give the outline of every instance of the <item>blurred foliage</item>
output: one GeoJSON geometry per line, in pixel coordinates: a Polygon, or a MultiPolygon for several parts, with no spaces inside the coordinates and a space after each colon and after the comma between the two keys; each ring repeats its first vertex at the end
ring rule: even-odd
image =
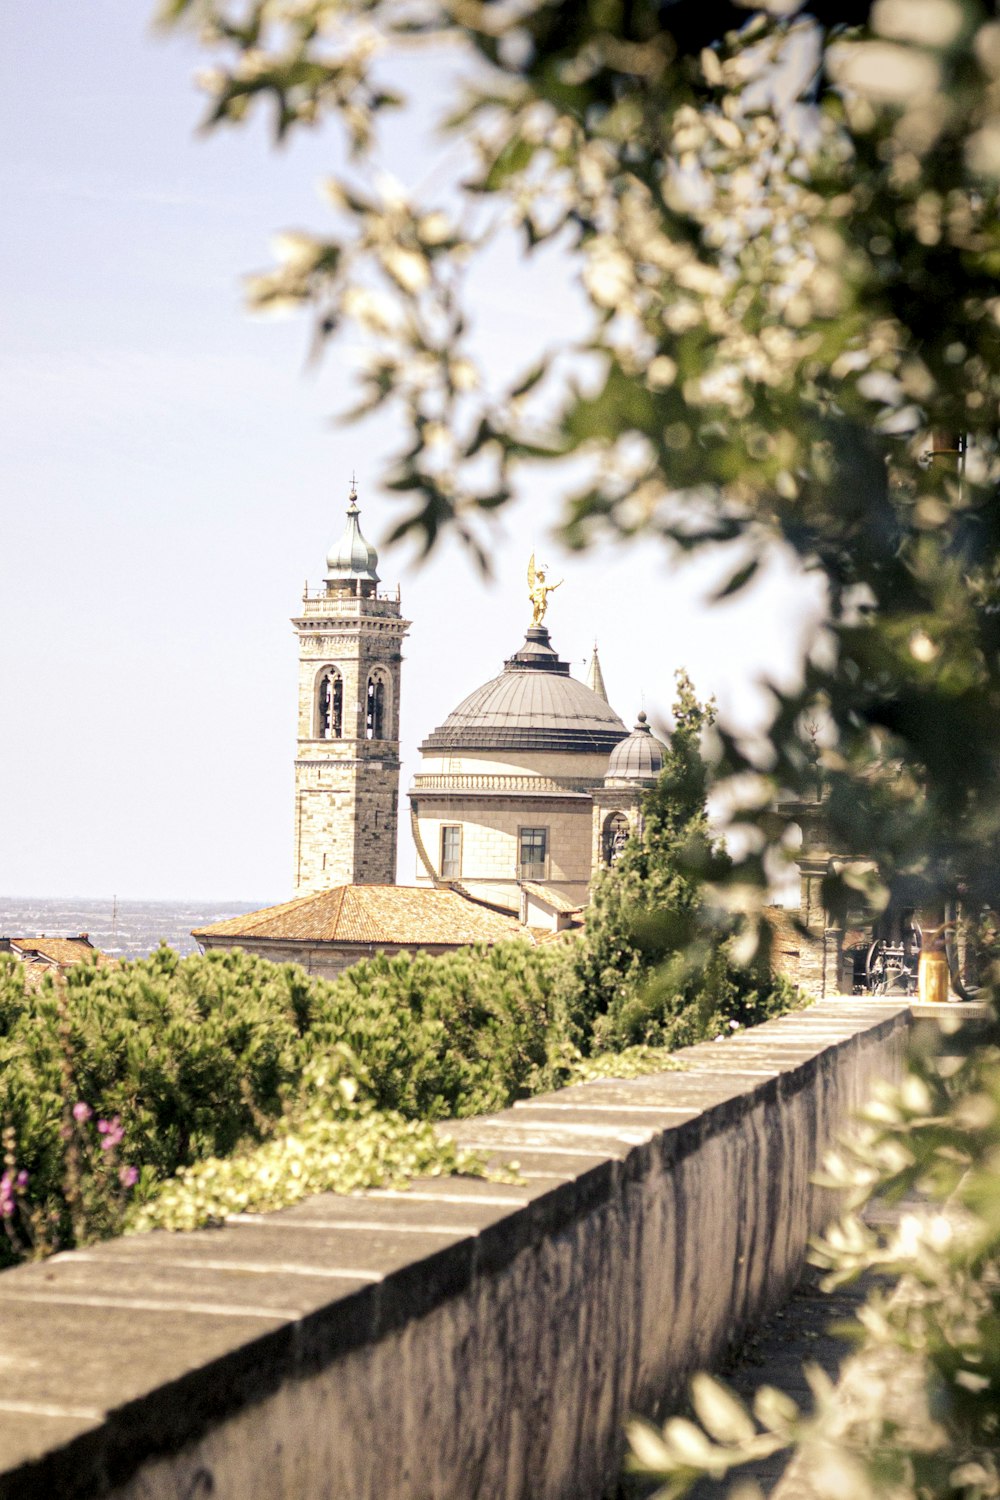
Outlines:
{"type": "MultiPolygon", "coordinates": [[[[774,801],[825,790],[831,861],[825,896],[831,910],[871,916],[891,903],[971,917],[1000,911],[1000,533],[998,423],[1000,392],[1000,21],[979,0],[777,0],[756,10],[718,0],[534,0],[528,5],[455,0],[171,0],[167,20],[197,23],[217,65],[205,76],[214,121],[239,121],[261,97],[274,101],[279,136],[332,116],[344,125],[354,159],[327,192],[336,219],[330,233],[287,235],[276,267],[250,284],[256,304],[312,307],[319,341],[358,326],[370,359],[359,409],[394,404],[405,438],[388,482],[412,503],[397,528],[430,544],[451,525],[476,544],[482,520],[509,497],[521,464],[575,459],[563,537],[581,547],[609,535],[655,537],[681,551],[720,542],[734,549],[730,595],[748,586],[771,549],[790,549],[826,588],[827,624],[805,654],[801,687],[775,696],[767,737],[750,745],[716,725],[715,776],[725,783],[744,854],[711,882],[720,910],[759,911],[786,834],[774,801]],[[590,318],[557,349],[527,351],[523,377],[498,390],[477,362],[462,298],[469,265],[496,236],[514,231],[528,251],[553,238],[578,274],[590,318]],[[380,112],[397,103],[378,87],[386,51],[444,39],[467,64],[446,127],[463,141],[470,168],[436,203],[417,202],[370,169],[380,112]]],[[[858,1459],[828,1448],[829,1482],[854,1495],[862,1471],[879,1495],[996,1494],[994,1413],[996,1409],[995,1052],[984,1048],[951,1079],[915,1072],[906,1088],[929,1092],[911,1119],[884,1120],[885,1159],[852,1169],[861,1183],[894,1178],[896,1159],[931,1198],[950,1181],[959,1207],[909,1227],[913,1255],[892,1252],[920,1290],[868,1329],[918,1358],[939,1425],[925,1454],[905,1447],[876,1410],[858,1459]]],[[[788,1399],[762,1394],[757,1409],[766,1433],[751,1439],[746,1418],[705,1385],[696,1425],[667,1426],[662,1467],[675,1494],[685,1468],[728,1467],[724,1445],[781,1442],[805,1431],[788,1399]]],[[[979,964],[982,997],[992,999],[999,974],[992,951],[979,964]]]]}

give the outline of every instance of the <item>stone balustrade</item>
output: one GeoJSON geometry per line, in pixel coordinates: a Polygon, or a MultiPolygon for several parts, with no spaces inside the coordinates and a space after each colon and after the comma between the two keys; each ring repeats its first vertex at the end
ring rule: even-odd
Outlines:
{"type": "Polygon", "coordinates": [[[550,795],[577,795],[587,793],[594,785],[594,778],[567,777],[558,779],[527,775],[444,773],[423,773],[413,776],[412,793],[443,792],[487,792],[550,795]]]}

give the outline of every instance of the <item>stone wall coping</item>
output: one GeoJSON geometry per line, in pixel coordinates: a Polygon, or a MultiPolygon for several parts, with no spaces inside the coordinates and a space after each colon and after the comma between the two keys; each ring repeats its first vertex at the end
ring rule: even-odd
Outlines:
{"type": "Polygon", "coordinates": [[[971,1000],[940,1003],[922,1003],[918,1001],[909,1001],[911,1011],[915,1019],[935,1019],[941,1021],[946,1026],[953,1022],[961,1024],[969,1020],[984,1021],[992,1020],[993,1012],[988,1002],[971,1000]]]}
{"type": "Polygon", "coordinates": [[[519,1102],[507,1110],[441,1127],[463,1144],[479,1146],[496,1162],[518,1161],[523,1180],[517,1184],[462,1177],[421,1179],[405,1191],[382,1190],[347,1196],[322,1194],[271,1215],[236,1215],[219,1229],[131,1236],[12,1269],[0,1274],[0,1500],[75,1500],[109,1494],[154,1456],[176,1452],[234,1414],[429,1312],[606,1203],[624,1182],[677,1162],[766,1099],[789,1096],[810,1085],[827,1054],[909,1028],[912,1008],[905,1002],[835,999],[677,1054],[685,1069],[626,1080],[601,1079],[519,1102]]]}

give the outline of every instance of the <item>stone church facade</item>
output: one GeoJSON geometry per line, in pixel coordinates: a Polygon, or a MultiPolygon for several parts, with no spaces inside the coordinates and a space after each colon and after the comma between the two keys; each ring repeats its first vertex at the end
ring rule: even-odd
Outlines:
{"type": "MultiPolygon", "coordinates": [[[[519,912],[525,886],[548,892],[556,908],[565,911],[584,906],[595,869],[611,861],[638,815],[642,790],[654,780],[662,764],[662,748],[642,717],[631,735],[608,701],[595,645],[587,684],[573,678],[540,620],[496,676],[468,695],[421,744],[421,764],[409,790],[411,825],[418,856],[417,887],[451,888],[505,911],[519,912]]],[[[361,533],[356,491],[352,488],[344,533],[329,553],[323,586],[304,595],[301,612],[293,621],[299,644],[298,730],[295,770],[295,895],[307,895],[343,884],[393,884],[396,878],[402,642],[407,632],[399,595],[379,592],[378,555],[361,533]]]]}
{"type": "Polygon", "coordinates": [[[523,645],[507,659],[502,672],[467,696],[421,744],[421,764],[409,792],[412,825],[418,853],[418,884],[458,880],[472,894],[503,907],[517,908],[522,883],[544,886],[582,907],[592,874],[593,789],[602,783],[612,750],[628,733],[604,695],[572,678],[543,625],[529,627],[523,645]]]}
{"type": "Polygon", "coordinates": [[[508,909],[517,909],[524,887],[540,887],[578,908],[585,905],[595,869],[612,861],[636,819],[643,789],[654,781],[662,765],[662,749],[643,720],[631,735],[608,702],[595,648],[588,685],[573,679],[552,645],[548,630],[542,625],[529,627],[523,646],[506,661],[502,673],[471,693],[421,745],[421,765],[408,794],[418,858],[417,883],[456,881],[478,898],[508,909]],[[650,753],[643,755],[637,747],[648,743],[650,753]]]}
{"type": "MultiPolygon", "coordinates": [[[[420,746],[421,761],[408,792],[410,822],[417,854],[416,885],[396,886],[402,643],[408,631],[398,592],[380,592],[377,553],[361,533],[356,491],[352,483],[343,534],[329,552],[322,587],[306,591],[292,624],[298,640],[298,711],[294,817],[294,900],[197,931],[201,947],[245,947],[281,962],[293,957],[318,973],[331,973],[376,952],[446,951],[520,932],[532,939],[577,924],[596,871],[613,863],[630,833],[641,830],[643,796],[662,771],[665,749],[641,713],[631,733],[609,703],[595,644],[586,684],[573,678],[544,625],[546,589],[532,591],[534,621],[497,675],[469,693],[420,746]]],[[[831,863],[819,804],[790,804],[778,810],[802,828],[800,919],[778,908],[770,913],[775,967],[816,994],[840,988],[843,940],[824,909],[822,883],[831,863]]]]}

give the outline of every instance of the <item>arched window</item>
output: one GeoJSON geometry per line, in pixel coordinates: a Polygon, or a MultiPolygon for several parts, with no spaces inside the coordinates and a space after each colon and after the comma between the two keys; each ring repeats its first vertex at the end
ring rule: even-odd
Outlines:
{"type": "Polygon", "coordinates": [[[603,829],[602,852],[604,864],[609,866],[614,864],[621,855],[630,833],[628,820],[624,813],[616,812],[609,815],[605,821],[603,829]]]}
{"type": "Polygon", "coordinates": [[[387,719],[387,690],[385,680],[381,672],[376,670],[369,676],[367,688],[366,721],[366,739],[382,739],[386,737],[387,719]]]}
{"type": "Polygon", "coordinates": [[[316,698],[316,716],[315,737],[319,739],[341,738],[343,731],[343,679],[337,667],[329,666],[322,671],[318,680],[316,698]]]}

